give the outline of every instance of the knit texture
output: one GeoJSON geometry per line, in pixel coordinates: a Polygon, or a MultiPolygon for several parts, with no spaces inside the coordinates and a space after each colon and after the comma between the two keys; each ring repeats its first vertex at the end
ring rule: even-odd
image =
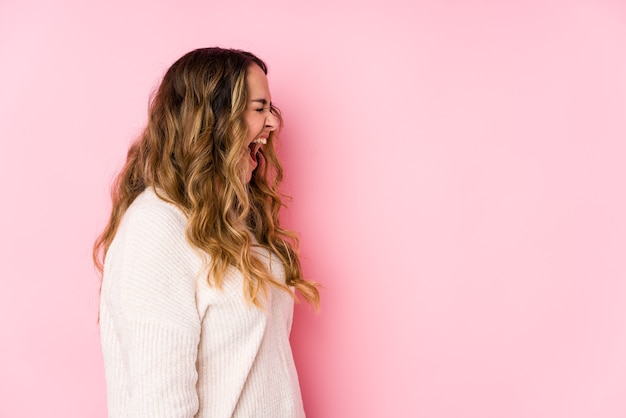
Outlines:
{"type": "MultiPolygon", "coordinates": [[[[300,418],[305,416],[295,367],[289,342],[293,311],[293,299],[284,291],[268,286],[268,297],[264,300],[265,311],[245,302],[243,291],[243,276],[233,267],[227,272],[222,289],[212,288],[207,281],[207,256],[192,248],[185,239],[186,217],[177,207],[158,198],[149,188],[138,196],[125,214],[106,256],[101,297],[100,317],[101,339],[105,365],[109,418],[249,417],[262,418],[300,418]]],[[[286,280],[282,263],[263,248],[255,247],[254,251],[266,264],[276,279],[286,280]]]]}

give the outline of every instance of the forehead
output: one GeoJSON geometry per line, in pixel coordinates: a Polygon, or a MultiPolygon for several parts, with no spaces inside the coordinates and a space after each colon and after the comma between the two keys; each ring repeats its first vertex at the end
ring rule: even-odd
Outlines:
{"type": "Polygon", "coordinates": [[[262,69],[256,64],[252,64],[247,68],[246,79],[246,83],[250,99],[265,99],[269,101],[270,97],[270,93],[268,81],[266,76],[262,69]]]}

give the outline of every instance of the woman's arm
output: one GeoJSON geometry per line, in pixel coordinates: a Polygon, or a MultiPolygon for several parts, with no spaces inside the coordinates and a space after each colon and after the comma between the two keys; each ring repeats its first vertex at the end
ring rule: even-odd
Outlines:
{"type": "MultiPolygon", "coordinates": [[[[110,324],[103,323],[103,338],[113,338],[117,341],[115,353],[104,353],[110,357],[106,368],[118,369],[107,373],[109,391],[113,386],[120,389],[121,410],[128,417],[193,417],[198,409],[196,360],[200,333],[200,324],[195,297],[197,271],[193,271],[193,253],[189,249],[184,237],[185,219],[177,210],[164,202],[157,202],[156,205],[142,205],[129,209],[107,254],[102,293],[102,301],[109,313],[110,324]],[[104,335],[107,328],[115,335],[104,335]]],[[[109,404],[110,411],[116,408],[109,404]]]]}

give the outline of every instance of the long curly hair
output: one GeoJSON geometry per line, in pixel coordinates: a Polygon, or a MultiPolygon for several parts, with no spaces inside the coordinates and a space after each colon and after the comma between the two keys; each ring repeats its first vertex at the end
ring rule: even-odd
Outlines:
{"type": "MultiPolygon", "coordinates": [[[[297,251],[298,239],[293,232],[280,228],[279,212],[283,203],[279,188],[283,175],[283,170],[274,148],[276,131],[272,132],[259,154],[257,166],[249,183],[244,184],[248,149],[244,140],[248,131],[243,116],[249,98],[246,86],[246,72],[250,65],[257,64],[267,75],[267,68],[263,61],[249,52],[218,48],[204,48],[189,52],[174,63],[168,70],[151,102],[147,127],[129,150],[125,164],[112,186],[112,212],[108,223],[94,244],[93,257],[97,269],[102,273],[105,256],[125,212],[139,194],[150,186],[161,199],[174,203],[188,218],[186,238],[193,247],[210,255],[208,283],[220,289],[227,269],[234,266],[244,275],[244,298],[260,307],[259,294],[265,294],[268,285],[279,287],[294,296],[291,286],[308,302],[319,308],[319,293],[316,284],[303,278],[297,251]],[[254,235],[259,244],[276,255],[284,264],[286,283],[275,280],[265,266],[254,254],[250,232],[254,235]]],[[[271,109],[282,125],[282,119],[277,108],[271,109]]]]}

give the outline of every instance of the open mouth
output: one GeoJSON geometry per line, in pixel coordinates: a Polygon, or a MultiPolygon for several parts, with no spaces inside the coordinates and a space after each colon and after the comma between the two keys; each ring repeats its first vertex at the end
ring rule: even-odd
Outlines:
{"type": "Polygon", "coordinates": [[[267,140],[264,138],[257,138],[249,144],[248,148],[249,148],[250,157],[255,161],[257,161],[257,155],[263,145],[267,143],[267,140]]]}
{"type": "Polygon", "coordinates": [[[249,149],[250,156],[255,162],[256,160],[257,154],[260,147],[260,145],[256,143],[252,142],[248,147],[249,149]]]}

